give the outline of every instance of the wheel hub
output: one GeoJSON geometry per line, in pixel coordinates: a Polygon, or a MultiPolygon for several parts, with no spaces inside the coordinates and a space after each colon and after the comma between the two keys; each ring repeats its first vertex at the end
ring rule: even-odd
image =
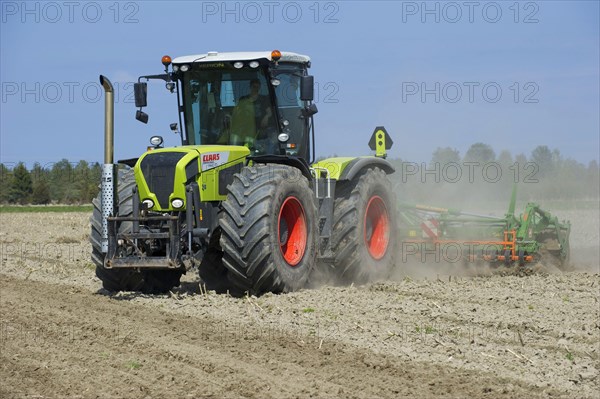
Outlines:
{"type": "Polygon", "coordinates": [[[376,260],[380,260],[385,256],[389,242],[390,230],[390,219],[383,199],[376,195],[371,197],[367,205],[363,223],[365,244],[370,255],[376,260]]]}
{"type": "Polygon", "coordinates": [[[281,206],[278,218],[278,232],[280,251],[285,261],[291,266],[295,266],[299,264],[302,259],[306,249],[307,243],[307,224],[304,210],[299,200],[295,197],[288,197],[281,206]]]}

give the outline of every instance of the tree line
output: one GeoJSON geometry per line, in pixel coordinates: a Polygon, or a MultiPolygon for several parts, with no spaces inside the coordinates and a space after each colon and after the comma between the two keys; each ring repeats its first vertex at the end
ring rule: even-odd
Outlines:
{"type": "MultiPolygon", "coordinates": [[[[390,177],[397,189],[401,201],[424,202],[439,198],[460,201],[473,196],[482,199],[508,199],[513,183],[519,183],[521,198],[539,201],[543,199],[598,199],[600,178],[598,162],[594,160],[585,165],[572,159],[563,157],[558,149],[552,150],[543,144],[535,148],[529,156],[522,154],[513,155],[505,149],[498,154],[486,143],[474,143],[462,157],[458,150],[450,147],[438,147],[433,153],[429,162],[417,163],[400,159],[390,159],[397,171],[390,177]]],[[[34,164],[30,171],[23,162],[12,165],[0,164],[0,203],[23,204],[88,204],[98,195],[101,175],[101,164],[83,161],[73,162],[64,159],[49,165],[34,164]]]]}
{"type": "Polygon", "coordinates": [[[438,147],[433,153],[429,162],[417,164],[399,159],[391,160],[397,170],[391,177],[397,189],[401,201],[420,202],[428,203],[432,199],[448,200],[452,204],[464,203],[470,199],[508,202],[513,185],[518,184],[519,198],[524,201],[566,200],[579,199],[599,199],[600,179],[598,162],[594,159],[586,165],[570,158],[563,157],[558,149],[551,149],[545,145],[538,145],[528,157],[522,153],[513,156],[510,151],[504,150],[497,154],[490,145],[481,142],[472,144],[463,156],[457,149],[449,147],[438,147]]]}
{"type": "Polygon", "coordinates": [[[101,167],[99,163],[89,163],[83,160],[76,163],[69,162],[66,158],[58,162],[43,166],[36,162],[31,170],[27,169],[24,163],[20,162],[13,166],[0,163],[0,203],[21,204],[31,204],[42,205],[54,203],[65,204],[88,204],[98,194],[101,175],[101,167]]]}

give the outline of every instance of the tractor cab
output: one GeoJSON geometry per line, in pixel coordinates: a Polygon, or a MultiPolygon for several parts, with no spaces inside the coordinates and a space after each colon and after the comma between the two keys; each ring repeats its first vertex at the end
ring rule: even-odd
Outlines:
{"type": "MultiPolygon", "coordinates": [[[[167,81],[167,88],[177,93],[182,129],[182,144],[187,145],[241,145],[249,148],[252,156],[270,155],[293,156],[309,161],[312,155],[310,145],[311,117],[316,111],[316,106],[311,103],[313,98],[313,81],[307,71],[310,66],[310,57],[276,50],[272,52],[247,52],[225,53],[209,52],[205,54],[178,57],[172,60],[168,56],[163,57],[166,75],[143,76],[139,79],[161,78],[167,81]],[[172,72],[167,71],[172,64],[172,72]]],[[[138,105],[145,106],[145,97],[138,105]]],[[[146,92],[137,88],[136,93],[146,92]]]]}

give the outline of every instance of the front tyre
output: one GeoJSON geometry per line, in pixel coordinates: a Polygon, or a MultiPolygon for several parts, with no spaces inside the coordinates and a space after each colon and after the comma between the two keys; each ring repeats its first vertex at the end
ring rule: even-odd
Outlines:
{"type": "Polygon", "coordinates": [[[221,231],[220,245],[223,251],[223,264],[228,270],[227,276],[232,285],[241,291],[256,295],[268,292],[288,292],[297,290],[305,286],[309,276],[315,265],[317,252],[317,212],[313,193],[307,180],[298,169],[288,166],[271,164],[245,167],[240,174],[235,175],[232,184],[228,186],[227,200],[223,202],[223,211],[219,220],[221,231]]]}

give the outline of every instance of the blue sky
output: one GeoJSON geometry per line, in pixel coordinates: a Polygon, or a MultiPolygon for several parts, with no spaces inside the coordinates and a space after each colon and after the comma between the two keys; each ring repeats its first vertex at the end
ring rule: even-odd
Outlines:
{"type": "Polygon", "coordinates": [[[143,153],[151,135],[163,134],[167,145],[178,145],[178,138],[169,131],[169,123],[177,121],[175,98],[158,83],[149,84],[148,126],[135,121],[130,85],[139,75],[161,73],[161,55],[181,56],[209,51],[284,50],[310,55],[318,88],[316,127],[318,155],[360,155],[368,152],[368,139],[375,126],[384,124],[396,143],[390,154],[412,162],[428,161],[436,147],[451,146],[464,154],[471,143],[482,142],[492,145],[497,154],[503,149],[528,154],[540,143],[560,150],[563,155],[585,163],[599,158],[600,59],[599,1],[478,2],[302,1],[208,2],[147,1],[137,2],[41,2],[1,1],[0,76],[2,87],[0,133],[0,161],[9,164],[19,161],[49,164],[62,158],[103,162],[103,98],[97,76],[105,73],[117,86],[116,120],[116,158],[129,158],[143,153]]]}

